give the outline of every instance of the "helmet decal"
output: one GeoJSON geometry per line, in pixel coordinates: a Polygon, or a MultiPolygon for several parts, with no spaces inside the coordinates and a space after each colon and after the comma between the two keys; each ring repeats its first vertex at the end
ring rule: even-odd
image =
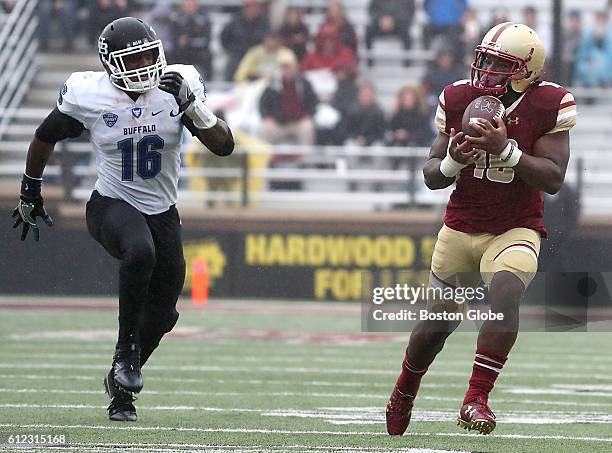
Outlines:
{"type": "Polygon", "coordinates": [[[100,36],[98,40],[98,50],[101,55],[108,55],[108,45],[104,37],[100,36]]]}

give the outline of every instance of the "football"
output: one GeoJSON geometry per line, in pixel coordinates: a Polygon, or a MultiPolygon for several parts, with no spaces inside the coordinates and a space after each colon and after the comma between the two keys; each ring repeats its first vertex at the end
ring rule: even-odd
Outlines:
{"type": "Polygon", "coordinates": [[[504,118],[505,113],[505,109],[501,101],[495,97],[491,96],[481,96],[472,101],[465,110],[462,120],[462,131],[467,135],[474,137],[480,136],[480,134],[473,129],[471,125],[481,119],[486,119],[494,125],[494,118],[504,118]]]}

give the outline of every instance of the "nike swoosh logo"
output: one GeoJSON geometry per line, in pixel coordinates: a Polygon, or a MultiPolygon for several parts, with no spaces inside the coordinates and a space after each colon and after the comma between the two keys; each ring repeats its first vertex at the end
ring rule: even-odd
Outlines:
{"type": "Polygon", "coordinates": [[[152,112],[152,116],[155,116],[164,111],[165,110],[161,110],[157,112],[152,112]]]}
{"type": "Polygon", "coordinates": [[[170,113],[170,117],[175,117],[181,114],[181,112],[179,111],[175,114],[172,110],[170,113]]]}

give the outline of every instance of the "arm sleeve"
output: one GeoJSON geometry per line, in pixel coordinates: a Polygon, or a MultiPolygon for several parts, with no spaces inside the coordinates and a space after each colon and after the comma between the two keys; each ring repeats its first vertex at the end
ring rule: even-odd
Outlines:
{"type": "Polygon", "coordinates": [[[448,135],[448,132],[446,130],[446,118],[444,89],[439,97],[438,105],[436,110],[435,123],[437,128],[440,132],[448,135]]]}
{"type": "Polygon", "coordinates": [[[546,134],[550,134],[565,131],[569,131],[572,127],[576,125],[577,113],[576,104],[573,95],[569,92],[567,92],[562,99],[560,103],[557,115],[557,120],[555,126],[546,134]]]}
{"type": "Polygon", "coordinates": [[[181,116],[181,121],[184,126],[188,129],[192,136],[198,136],[199,132],[198,128],[194,125],[193,121],[185,114],[181,116]]]}
{"type": "Polygon", "coordinates": [[[45,119],[35,132],[35,137],[40,140],[47,143],[53,143],[69,138],[75,138],[81,135],[81,134],[85,128],[82,123],[71,117],[63,113],[56,107],[45,119]]]}
{"type": "MultiPolygon", "coordinates": [[[[206,85],[203,76],[202,77],[194,66],[184,66],[179,71],[187,82],[190,88],[197,98],[206,104],[207,92],[206,85]]],[[[184,113],[181,117],[181,121],[183,124],[190,132],[194,136],[198,136],[198,130],[191,119],[184,113]]]]}
{"type": "Polygon", "coordinates": [[[181,75],[185,78],[189,86],[192,91],[196,96],[200,100],[205,103],[207,98],[207,90],[205,81],[198,71],[195,67],[190,65],[185,67],[180,71],[181,75]]]}

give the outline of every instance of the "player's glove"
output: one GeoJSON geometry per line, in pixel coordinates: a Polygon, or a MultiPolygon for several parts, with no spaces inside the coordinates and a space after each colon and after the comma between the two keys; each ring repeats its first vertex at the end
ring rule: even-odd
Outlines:
{"type": "Polygon", "coordinates": [[[24,174],[21,185],[21,193],[19,203],[13,212],[12,217],[16,219],[13,228],[16,228],[22,224],[21,240],[24,241],[31,227],[33,231],[35,241],[39,241],[39,229],[36,218],[40,216],[48,226],[53,226],[53,221],[44,207],[41,192],[42,179],[38,179],[32,178],[24,174]]]}
{"type": "Polygon", "coordinates": [[[203,101],[198,98],[193,92],[186,81],[180,73],[174,71],[170,71],[163,74],[160,79],[159,89],[173,95],[179,107],[179,111],[185,113],[193,122],[198,129],[207,129],[211,128],[217,124],[217,117],[208,108],[203,101]]]}
{"type": "Polygon", "coordinates": [[[173,95],[179,107],[180,111],[184,111],[195,99],[195,95],[190,88],[188,84],[180,73],[174,71],[170,71],[163,74],[160,78],[159,89],[173,95]]]}

